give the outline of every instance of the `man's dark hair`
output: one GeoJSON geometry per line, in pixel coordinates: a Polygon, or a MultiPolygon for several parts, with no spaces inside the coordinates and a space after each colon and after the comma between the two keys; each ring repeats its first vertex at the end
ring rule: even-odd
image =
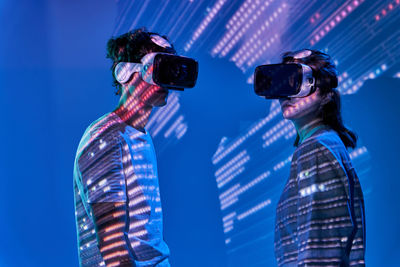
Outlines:
{"type": "MultiPolygon", "coordinates": [[[[171,47],[162,47],[158,45],[151,40],[151,35],[160,35],[157,33],[149,32],[145,27],[137,29],[108,40],[107,45],[107,58],[110,58],[113,62],[111,69],[112,70],[113,78],[114,79],[113,84],[117,89],[116,93],[118,96],[121,92],[121,84],[115,79],[114,74],[114,69],[116,65],[120,62],[128,62],[139,63],[142,57],[149,53],[156,52],[160,52],[176,54],[176,51],[171,43],[171,47]]],[[[162,36],[163,38],[168,40],[167,36],[162,36]]]]}
{"type": "MultiPolygon", "coordinates": [[[[329,126],[338,133],[338,134],[345,146],[355,148],[357,143],[357,135],[352,131],[345,127],[342,119],[341,110],[341,103],[340,92],[335,88],[337,85],[337,72],[335,64],[329,55],[318,50],[306,49],[312,51],[309,56],[302,58],[294,58],[289,55],[297,53],[295,52],[287,52],[282,55],[282,63],[291,63],[289,62],[301,63],[310,66],[313,70],[313,74],[319,79],[325,79],[324,86],[319,86],[321,95],[324,96],[332,92],[332,96],[331,100],[320,107],[320,115],[324,124],[329,126]]],[[[298,146],[299,140],[299,135],[297,135],[294,146],[298,146]]]]}

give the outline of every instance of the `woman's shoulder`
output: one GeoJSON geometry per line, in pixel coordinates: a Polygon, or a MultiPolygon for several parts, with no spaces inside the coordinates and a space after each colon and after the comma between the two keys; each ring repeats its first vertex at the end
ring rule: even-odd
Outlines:
{"type": "Polygon", "coordinates": [[[317,154],[316,151],[329,150],[336,158],[340,158],[342,154],[348,154],[347,150],[345,146],[336,131],[332,129],[322,129],[313,134],[312,136],[307,139],[301,144],[299,145],[294,154],[298,157],[305,154],[317,154]]]}
{"type": "Polygon", "coordinates": [[[311,147],[325,146],[329,148],[329,147],[337,149],[343,149],[347,150],[344,144],[335,130],[329,128],[325,128],[317,131],[310,137],[305,140],[305,141],[297,148],[303,150],[304,148],[311,147]]]}

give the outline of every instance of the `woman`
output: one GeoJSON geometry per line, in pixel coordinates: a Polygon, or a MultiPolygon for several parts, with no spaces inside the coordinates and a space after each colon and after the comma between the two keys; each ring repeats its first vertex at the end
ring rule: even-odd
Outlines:
{"type": "Polygon", "coordinates": [[[365,250],[365,223],[363,195],[359,181],[348,154],[347,147],[356,147],[357,136],[343,125],[340,108],[340,94],[335,88],[337,84],[336,68],[329,55],[316,50],[308,50],[284,53],[283,58],[283,63],[301,63],[309,66],[313,71],[313,76],[320,84],[313,93],[304,97],[280,99],[280,104],[285,118],[292,121],[297,131],[297,137],[295,143],[296,149],[292,158],[290,176],[281,195],[276,212],[275,237],[275,253],[278,266],[365,266],[364,258],[365,250]]]}

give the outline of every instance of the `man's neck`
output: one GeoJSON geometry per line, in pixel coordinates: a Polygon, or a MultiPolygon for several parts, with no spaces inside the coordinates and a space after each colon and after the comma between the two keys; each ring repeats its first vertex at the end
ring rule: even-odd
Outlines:
{"type": "Polygon", "coordinates": [[[133,95],[129,95],[125,100],[121,101],[117,107],[114,111],[125,123],[142,132],[145,133],[145,129],[144,128],[148,121],[152,110],[152,106],[147,105],[144,103],[139,101],[139,99],[133,95]]]}

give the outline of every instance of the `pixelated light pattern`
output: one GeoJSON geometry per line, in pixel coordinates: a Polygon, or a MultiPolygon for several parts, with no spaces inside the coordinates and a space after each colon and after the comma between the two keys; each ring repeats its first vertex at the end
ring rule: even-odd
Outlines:
{"type": "MultiPolygon", "coordinates": [[[[225,243],[227,250],[229,266],[239,266],[247,259],[249,266],[257,265],[262,262],[274,263],[273,247],[274,241],[273,231],[275,223],[275,207],[279,199],[280,191],[288,178],[293,150],[293,136],[292,131],[296,132],[290,122],[275,114],[277,112],[281,113],[278,101],[273,101],[270,110],[270,114],[256,123],[236,139],[229,142],[225,137],[212,160],[216,170],[214,174],[219,192],[219,197],[225,243]],[[235,177],[229,177],[230,173],[235,173],[235,177]],[[290,138],[282,138],[286,135],[290,135],[290,138]],[[249,258],[251,254],[256,258],[249,258]],[[251,132],[251,136],[247,135],[251,132]]],[[[364,160],[368,157],[367,148],[363,146],[350,151],[350,157],[357,169],[367,168],[368,163],[364,160]]],[[[301,190],[300,195],[304,197],[317,192],[326,190],[329,185],[321,184],[314,184],[301,190]]],[[[299,173],[299,179],[306,177],[309,173],[299,173]]]]}
{"type": "Polygon", "coordinates": [[[135,255],[135,264],[139,265],[144,264],[151,265],[162,261],[166,262],[170,251],[163,240],[162,229],[162,213],[157,171],[157,164],[152,140],[149,133],[142,133],[124,122],[116,113],[112,112],[105,115],[90,125],[81,140],[75,160],[74,173],[75,212],[78,235],[80,266],[109,266],[117,266],[131,254],[135,255]],[[100,203],[106,205],[97,215],[92,207],[100,203]],[[109,213],[110,205],[115,207],[115,212],[109,213]],[[104,230],[99,226],[103,224],[107,226],[104,230]],[[102,238],[101,247],[98,242],[98,238],[102,238]],[[120,219],[129,215],[129,219],[120,219]]]}
{"type": "Polygon", "coordinates": [[[199,26],[194,32],[191,38],[185,45],[184,50],[188,52],[196,40],[200,37],[207,27],[217,14],[223,6],[227,1],[228,0],[218,0],[214,5],[209,11],[208,15],[205,18],[200,24],[199,26]]]}
{"type": "MultiPolygon", "coordinates": [[[[149,25],[142,20],[151,21],[150,30],[155,29],[168,35],[177,49],[186,53],[203,52],[209,53],[211,57],[218,57],[228,60],[244,73],[244,81],[249,85],[247,90],[252,90],[254,68],[258,65],[276,63],[280,61],[282,52],[306,48],[320,49],[332,55],[339,72],[339,85],[338,89],[345,99],[348,94],[357,93],[366,81],[384,75],[400,78],[399,69],[393,70],[399,62],[400,54],[398,43],[400,35],[399,18],[400,0],[386,0],[380,1],[362,0],[314,1],[281,0],[183,1],[145,1],[157,4],[156,8],[150,9],[151,4],[137,7],[137,1],[118,0],[119,12],[116,32],[122,33],[134,25],[149,25]],[[139,12],[131,12],[136,7],[139,12]],[[167,10],[174,10],[173,15],[167,10]]],[[[292,125],[282,120],[282,115],[278,101],[272,101],[268,114],[238,135],[231,137],[223,137],[211,159],[215,169],[214,174],[219,195],[225,241],[229,266],[274,266],[273,237],[275,207],[282,188],[289,175],[289,169],[296,131],[292,125]],[[243,192],[240,190],[267,172],[268,176],[243,192]]],[[[150,123],[150,132],[156,131],[155,141],[176,140],[186,132],[188,124],[180,109],[175,110],[173,106],[178,105],[179,101],[174,100],[176,94],[170,94],[168,108],[164,107],[153,114],[150,123]],[[168,120],[162,127],[158,128],[164,119],[168,120]]],[[[349,152],[354,164],[360,172],[367,169],[368,150],[364,146],[349,152]]],[[[321,184],[304,191],[305,194],[324,189],[321,184]]]]}

